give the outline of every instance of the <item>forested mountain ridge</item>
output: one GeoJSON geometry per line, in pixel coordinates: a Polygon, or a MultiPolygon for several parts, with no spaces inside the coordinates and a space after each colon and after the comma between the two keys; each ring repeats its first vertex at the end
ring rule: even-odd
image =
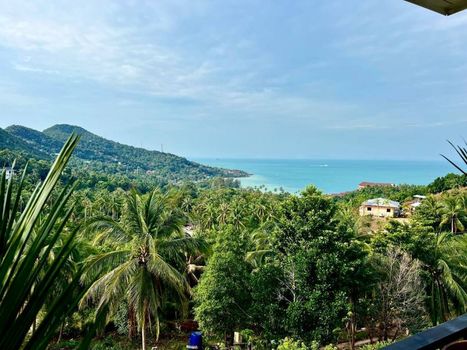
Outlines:
{"type": "Polygon", "coordinates": [[[48,155],[40,150],[32,146],[21,138],[19,138],[7,131],[0,128],[0,150],[6,150],[20,152],[24,152],[29,154],[34,157],[39,158],[46,158],[48,155]]]}
{"type": "MultiPolygon", "coordinates": [[[[118,143],[96,135],[78,126],[62,124],[52,126],[42,132],[19,125],[11,125],[4,130],[0,129],[0,151],[19,151],[24,156],[29,156],[38,160],[51,160],[60,150],[63,144],[71,133],[75,132],[81,136],[81,140],[75,152],[73,164],[77,167],[101,173],[128,176],[134,178],[156,178],[160,181],[177,182],[186,180],[197,181],[215,177],[237,177],[246,176],[246,172],[235,170],[230,170],[211,167],[196,163],[172,154],[148,150],[118,143]]],[[[12,160],[4,159],[0,156],[2,166],[12,160]]]]}
{"type": "Polygon", "coordinates": [[[48,136],[42,132],[26,127],[19,125],[11,125],[4,130],[14,136],[20,139],[29,145],[29,151],[33,149],[38,150],[47,155],[52,156],[59,152],[64,142],[55,139],[48,136]]]}
{"type": "Polygon", "coordinates": [[[96,160],[106,162],[116,162],[129,168],[138,168],[144,171],[170,171],[174,172],[193,171],[197,172],[201,176],[223,176],[227,177],[247,175],[240,171],[233,171],[206,166],[193,162],[181,157],[168,153],[159,152],[122,144],[114,141],[108,140],[92,133],[80,127],[70,125],[62,124],[53,126],[43,131],[44,134],[63,143],[68,138],[71,133],[75,132],[81,136],[80,143],[77,149],[76,155],[80,158],[87,160],[96,160]]]}

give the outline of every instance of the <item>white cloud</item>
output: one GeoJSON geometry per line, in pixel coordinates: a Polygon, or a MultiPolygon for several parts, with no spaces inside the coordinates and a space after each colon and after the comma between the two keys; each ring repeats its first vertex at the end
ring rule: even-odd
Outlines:
{"type": "MultiPolygon", "coordinates": [[[[303,42],[298,48],[312,52],[313,45],[319,44],[314,58],[295,65],[282,63],[289,58],[260,45],[260,37],[250,37],[250,33],[236,30],[233,20],[230,28],[216,31],[217,27],[209,27],[209,21],[214,20],[221,5],[208,2],[170,0],[164,1],[121,1],[77,2],[59,6],[53,2],[36,3],[9,1],[0,4],[0,47],[13,52],[12,68],[25,74],[62,76],[65,84],[76,79],[92,81],[106,89],[124,94],[129,93],[159,101],[165,99],[196,101],[184,115],[185,118],[221,118],[227,115],[233,118],[244,119],[262,118],[266,120],[285,119],[314,122],[324,128],[370,129],[395,127],[393,123],[374,123],[355,116],[370,114],[375,108],[367,105],[365,99],[352,101],[351,97],[339,95],[336,86],[345,79],[331,71],[345,60],[357,58],[361,68],[379,61],[374,67],[378,74],[372,82],[396,85],[406,83],[408,79],[394,70],[400,68],[392,62],[412,59],[413,53],[435,44],[441,39],[436,34],[465,26],[467,16],[461,15],[448,22],[444,17],[417,17],[405,12],[395,16],[379,11],[379,5],[371,1],[363,2],[352,15],[342,16],[329,26],[336,31],[328,42],[303,42]],[[204,31],[194,26],[183,27],[184,23],[198,16],[208,29],[204,31]],[[306,74],[323,72],[330,72],[329,81],[324,74],[315,80],[309,79],[306,74]],[[331,50],[338,57],[320,53],[322,48],[331,50]],[[322,87],[329,87],[328,95],[320,91],[322,87]],[[339,60],[334,66],[328,63],[334,59],[339,60]],[[211,11],[211,16],[205,19],[205,13],[211,11]],[[432,29],[429,21],[435,21],[432,29]]],[[[407,83],[416,88],[424,85],[428,89],[434,85],[443,87],[446,81],[431,77],[432,66],[405,72],[415,78],[407,83]]],[[[452,34],[445,38],[451,49],[455,51],[459,34],[452,34]]],[[[136,99],[129,98],[120,103],[122,107],[132,105],[136,99]]],[[[328,3],[331,14],[342,6],[328,3]]],[[[174,112],[173,118],[183,118],[174,112]]],[[[393,106],[391,111],[402,112],[393,106]]],[[[281,38],[284,42],[295,38],[281,38]]]]}
{"type": "Polygon", "coordinates": [[[50,74],[59,75],[60,73],[59,71],[50,69],[46,69],[38,68],[33,66],[20,63],[13,63],[13,65],[14,69],[18,71],[31,73],[50,74]]]}
{"type": "MultiPolygon", "coordinates": [[[[137,28],[111,23],[108,18],[96,18],[81,22],[81,18],[70,20],[59,20],[62,16],[55,17],[48,13],[38,12],[38,18],[24,14],[19,10],[13,13],[0,15],[0,45],[14,50],[20,55],[29,57],[32,65],[16,64],[16,69],[47,73],[52,71],[99,81],[103,83],[157,89],[157,84],[151,82],[163,80],[168,81],[176,79],[181,67],[177,54],[156,44],[145,42],[148,38],[138,33],[137,28]]],[[[99,7],[95,12],[99,14],[99,7]]],[[[61,9],[66,12],[65,8],[61,9]]]]}

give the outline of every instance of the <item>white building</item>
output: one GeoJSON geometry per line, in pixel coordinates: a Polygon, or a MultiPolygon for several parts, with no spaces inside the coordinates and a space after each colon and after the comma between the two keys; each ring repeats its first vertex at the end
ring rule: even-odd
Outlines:
{"type": "Polygon", "coordinates": [[[7,180],[11,178],[14,173],[14,170],[12,168],[8,167],[6,167],[5,170],[6,178],[7,180]]]}
{"type": "Polygon", "coordinates": [[[419,195],[414,195],[413,198],[414,198],[412,201],[408,202],[408,206],[409,206],[411,212],[415,211],[421,204],[422,202],[426,197],[427,196],[419,195]]]}

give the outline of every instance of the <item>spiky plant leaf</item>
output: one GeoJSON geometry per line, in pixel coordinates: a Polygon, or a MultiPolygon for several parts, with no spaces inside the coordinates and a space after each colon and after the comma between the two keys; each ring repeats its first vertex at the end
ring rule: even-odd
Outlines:
{"type": "MultiPolygon", "coordinates": [[[[61,175],[71,156],[79,140],[78,135],[72,135],[65,144],[56,159],[43,183],[37,185],[23,211],[18,210],[25,179],[26,167],[19,182],[15,184],[15,175],[7,181],[4,170],[0,180],[0,332],[0,349],[10,350],[21,349],[41,350],[46,348],[64,318],[73,311],[85,291],[81,288],[79,279],[81,271],[77,271],[65,289],[55,296],[55,300],[45,313],[36,330],[32,332],[31,327],[40,311],[43,311],[52,289],[60,277],[61,270],[65,267],[76,243],[75,238],[77,231],[71,232],[57,250],[56,242],[65,238],[65,227],[73,208],[67,208],[67,202],[73,190],[73,186],[65,186],[52,205],[46,206],[56,188],[61,175]],[[53,259],[49,259],[54,248],[53,259]]],[[[86,341],[93,335],[91,326],[86,341]]]]}

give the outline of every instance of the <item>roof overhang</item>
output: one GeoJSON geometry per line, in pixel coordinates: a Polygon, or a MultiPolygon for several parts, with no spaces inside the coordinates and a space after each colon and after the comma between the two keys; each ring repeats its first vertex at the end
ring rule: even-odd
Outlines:
{"type": "Polygon", "coordinates": [[[447,16],[461,11],[467,8],[467,0],[405,0],[418,5],[434,11],[447,16]]]}

